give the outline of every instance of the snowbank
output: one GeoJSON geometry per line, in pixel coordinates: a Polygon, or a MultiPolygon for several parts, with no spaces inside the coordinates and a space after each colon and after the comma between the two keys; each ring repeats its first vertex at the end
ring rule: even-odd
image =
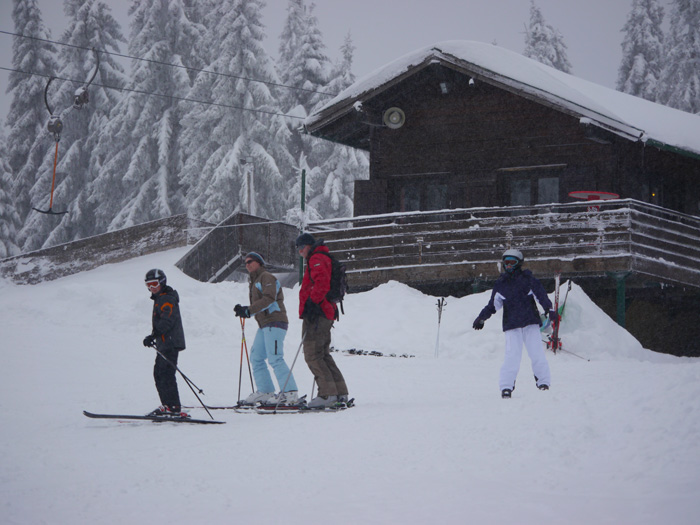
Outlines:
{"type": "MultiPolygon", "coordinates": [[[[700,461],[698,402],[700,394],[700,361],[652,354],[595,307],[578,286],[572,286],[562,330],[564,344],[590,361],[564,353],[548,356],[553,376],[551,391],[537,391],[525,356],[513,400],[501,400],[497,384],[503,340],[497,315],[478,333],[470,325],[488,299],[488,293],[447,300],[441,325],[439,358],[434,358],[437,329],[436,299],[394,282],[346,299],[346,314],[333,332],[338,349],[353,348],[416,356],[399,358],[334,354],[358,406],[338,414],[257,416],[215,411],[228,424],[205,426],[102,421],[85,419],[80,411],[145,413],[159,404],[152,379],[153,351],[140,345],[148,331],[151,305],[142,277],[149,268],[162,267],[180,294],[188,348],[181,355],[179,367],[204,390],[208,404],[232,404],[237,399],[242,328],[231,307],[247,301],[247,285],[238,283],[206,284],[187,278],[173,266],[183,250],[172,250],[33,286],[19,286],[0,280],[0,310],[3,364],[0,368],[0,407],[5,417],[0,443],[3,467],[0,477],[0,507],[4,523],[177,524],[208,523],[310,524],[331,521],[338,524],[568,523],[695,524],[700,510],[696,488],[700,461]]],[[[311,394],[312,379],[301,355],[293,371],[302,394],[311,394]]],[[[300,337],[300,323],[292,314],[286,356],[291,365],[300,337]]],[[[296,290],[285,290],[288,311],[297,311],[296,290]]],[[[194,395],[180,382],[182,401],[196,406],[194,395]]],[[[256,329],[252,322],[244,330],[250,345],[256,329]]],[[[250,392],[249,380],[243,371],[242,394],[250,392]]],[[[207,417],[202,408],[191,408],[193,416],[207,417]]]]}

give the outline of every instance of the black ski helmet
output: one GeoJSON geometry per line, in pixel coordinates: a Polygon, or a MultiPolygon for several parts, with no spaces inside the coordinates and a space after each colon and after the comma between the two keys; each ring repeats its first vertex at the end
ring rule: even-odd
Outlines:
{"type": "Polygon", "coordinates": [[[157,280],[162,288],[167,284],[167,279],[165,274],[162,270],[158,269],[151,269],[146,273],[145,280],[146,282],[151,281],[157,280]]]}
{"type": "Polygon", "coordinates": [[[313,246],[316,242],[315,238],[309,233],[303,233],[298,236],[295,242],[296,249],[300,249],[307,245],[313,246]]]}

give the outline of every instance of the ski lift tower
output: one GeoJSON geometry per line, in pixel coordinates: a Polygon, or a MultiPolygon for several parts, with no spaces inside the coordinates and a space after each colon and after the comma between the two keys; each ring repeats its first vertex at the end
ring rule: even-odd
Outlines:
{"type": "Polygon", "coordinates": [[[246,213],[253,216],[255,213],[255,207],[253,201],[254,189],[253,174],[254,170],[253,157],[249,156],[241,159],[240,163],[245,171],[246,175],[246,191],[247,195],[246,202],[246,213]]]}

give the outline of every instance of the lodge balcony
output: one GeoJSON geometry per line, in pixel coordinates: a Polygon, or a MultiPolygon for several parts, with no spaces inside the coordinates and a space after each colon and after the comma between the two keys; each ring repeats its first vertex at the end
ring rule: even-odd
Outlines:
{"type": "Polygon", "coordinates": [[[351,291],[367,290],[393,279],[428,292],[460,295],[481,290],[498,277],[501,253],[508,248],[517,248],[525,254],[527,268],[546,281],[560,271],[565,278],[581,282],[610,278],[626,281],[627,287],[653,287],[673,285],[689,288],[695,293],[700,289],[700,218],[630,199],[619,200],[495,208],[478,208],[390,214],[314,222],[309,228],[317,238],[323,238],[332,252],[346,263],[351,291]]]}

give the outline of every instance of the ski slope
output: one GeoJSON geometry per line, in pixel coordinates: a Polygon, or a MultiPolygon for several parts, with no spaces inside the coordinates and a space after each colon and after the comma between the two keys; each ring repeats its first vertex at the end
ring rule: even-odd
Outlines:
{"type": "MultiPolygon", "coordinates": [[[[553,380],[550,392],[537,391],[526,353],[512,400],[501,400],[497,384],[503,344],[499,313],[479,333],[471,323],[488,299],[488,292],[457,299],[448,297],[441,321],[439,354],[436,359],[437,300],[393,281],[367,293],[348,295],[344,315],[334,330],[334,346],[416,356],[408,358],[334,354],[358,406],[340,413],[260,415],[215,411],[225,425],[187,425],[89,420],[81,411],[144,414],[159,405],[152,379],[153,351],[140,343],[150,329],[151,302],[142,277],[151,267],[161,267],[179,293],[188,347],[178,361],[182,371],[204,390],[208,405],[236,403],[242,330],[231,308],[247,301],[247,285],[238,283],[206,284],[189,279],[172,265],[183,253],[183,248],[115,264],[34,286],[18,286],[0,279],[0,406],[5,417],[0,438],[0,521],[4,524],[230,524],[462,524],[467,523],[570,524],[696,524],[700,513],[697,484],[700,468],[700,361],[651,353],[598,309],[575,283],[569,296],[560,335],[570,353],[548,354],[553,380]]],[[[299,345],[301,322],[291,316],[285,356],[290,366],[299,345]]],[[[302,394],[311,394],[312,380],[301,354],[293,370],[302,394]]],[[[297,290],[285,290],[288,311],[297,312],[297,290]]],[[[184,404],[195,405],[197,400],[180,379],[180,391],[184,404]]],[[[249,346],[256,330],[251,320],[245,330],[249,346]]],[[[250,381],[244,369],[242,395],[250,393],[250,381]]],[[[193,408],[193,417],[208,417],[202,408],[193,408]]]]}

